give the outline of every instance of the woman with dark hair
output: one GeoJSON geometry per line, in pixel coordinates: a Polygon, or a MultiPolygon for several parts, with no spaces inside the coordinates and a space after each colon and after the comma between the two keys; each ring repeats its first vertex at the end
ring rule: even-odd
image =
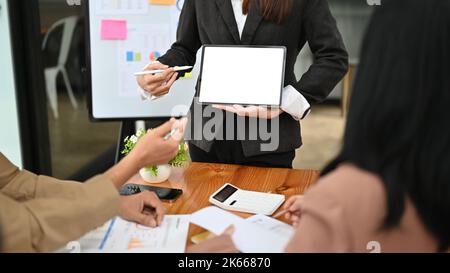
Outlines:
{"type": "MultiPolygon", "coordinates": [[[[287,50],[285,73],[285,87],[283,91],[281,108],[272,109],[259,107],[225,106],[221,105],[214,107],[226,111],[229,115],[223,115],[223,125],[219,124],[212,136],[193,139],[190,143],[191,159],[196,162],[206,162],[292,168],[292,162],[295,156],[295,150],[301,146],[300,121],[310,112],[310,102],[319,102],[324,100],[347,72],[348,56],[334,18],[331,14],[326,0],[185,0],[180,19],[177,35],[177,42],[173,44],[170,50],[155,63],[148,65],[147,70],[166,69],[163,74],[142,76],[137,79],[143,91],[143,98],[148,95],[159,96],[166,94],[179,75],[170,67],[187,65],[191,66],[195,64],[197,51],[203,45],[256,45],[285,46],[287,50]],[[314,63],[298,82],[294,73],[294,67],[298,56],[307,41],[314,55],[314,63]],[[261,135],[259,128],[253,128],[249,123],[258,124],[258,119],[277,119],[279,126],[274,126],[273,132],[268,132],[271,138],[261,135]],[[265,152],[261,146],[268,143],[274,144],[272,148],[265,152]],[[235,126],[235,119],[245,123],[245,127],[235,126]],[[256,139],[248,136],[251,129],[256,135],[256,139]],[[225,132],[233,132],[233,140],[225,132]]],[[[201,128],[203,133],[207,123],[217,117],[191,111],[194,115],[202,115],[196,125],[192,125],[198,118],[192,118],[191,128],[201,128]]]]}
{"type": "MultiPolygon", "coordinates": [[[[323,171],[320,181],[308,191],[304,197],[292,197],[284,206],[289,212],[287,216],[296,225],[296,233],[287,247],[288,252],[367,252],[371,250],[386,252],[447,252],[450,247],[450,56],[448,49],[450,38],[450,0],[384,0],[382,6],[377,8],[367,32],[363,47],[360,68],[355,82],[342,153],[323,171]]],[[[209,241],[210,250],[214,248],[209,241]]]]}
{"type": "Polygon", "coordinates": [[[384,252],[426,252],[447,251],[450,247],[450,57],[448,50],[450,39],[450,0],[385,0],[376,12],[368,29],[362,52],[360,69],[355,82],[342,153],[324,170],[320,182],[303,198],[294,198],[286,204],[294,213],[290,215],[299,220],[296,234],[288,247],[288,251],[367,251],[371,241],[376,241],[384,252]]]}

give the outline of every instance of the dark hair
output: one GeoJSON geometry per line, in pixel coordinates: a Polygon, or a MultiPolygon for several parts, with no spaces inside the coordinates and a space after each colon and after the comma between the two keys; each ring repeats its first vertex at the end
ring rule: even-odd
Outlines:
{"type": "Polygon", "coordinates": [[[450,1],[442,0],[383,0],[381,7],[377,7],[367,31],[363,45],[360,66],[355,81],[346,129],[343,148],[339,156],[324,170],[323,175],[336,168],[340,163],[347,162],[378,175],[383,181],[387,194],[387,206],[388,210],[383,229],[387,229],[398,226],[404,213],[406,198],[410,198],[424,224],[439,242],[439,251],[446,251],[450,245],[450,51],[450,1]]]}
{"type": "MultiPolygon", "coordinates": [[[[293,5],[293,0],[259,0],[259,3],[262,15],[266,20],[274,22],[278,24],[282,24],[286,20],[290,13],[293,5]]],[[[252,0],[243,0],[243,13],[247,14],[249,13],[252,0]]]]}

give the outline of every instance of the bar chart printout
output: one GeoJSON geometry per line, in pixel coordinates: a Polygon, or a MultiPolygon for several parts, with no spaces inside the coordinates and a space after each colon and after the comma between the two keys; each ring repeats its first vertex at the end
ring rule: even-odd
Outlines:
{"type": "Polygon", "coordinates": [[[183,253],[185,250],[189,226],[189,216],[185,215],[166,215],[161,226],[156,228],[151,228],[140,225],[117,218],[113,221],[100,246],[100,251],[108,253],[115,252],[162,253],[183,253]]]}

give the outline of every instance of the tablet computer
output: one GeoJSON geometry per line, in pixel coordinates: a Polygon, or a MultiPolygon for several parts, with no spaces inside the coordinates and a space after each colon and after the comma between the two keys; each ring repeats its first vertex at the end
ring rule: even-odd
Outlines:
{"type": "Polygon", "coordinates": [[[284,85],[286,54],[286,48],[278,46],[231,46],[207,45],[202,48],[201,74],[199,84],[199,102],[203,104],[228,104],[251,105],[278,107],[281,105],[282,92],[284,85]]]}

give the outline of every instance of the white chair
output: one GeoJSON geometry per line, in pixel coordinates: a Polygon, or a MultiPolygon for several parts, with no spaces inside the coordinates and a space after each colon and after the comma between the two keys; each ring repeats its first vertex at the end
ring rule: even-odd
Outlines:
{"type": "Polygon", "coordinates": [[[60,50],[57,65],[54,67],[46,68],[44,72],[46,81],[46,90],[48,99],[55,118],[59,118],[57,94],[57,78],[60,72],[61,73],[72,105],[76,110],[78,107],[78,103],[74,95],[68,74],[66,69],[66,65],[68,58],[72,40],[78,19],[78,16],[71,16],[54,23],[45,36],[42,47],[43,52],[46,48],[48,39],[50,36],[58,27],[63,26],[62,36],[60,50]]]}

